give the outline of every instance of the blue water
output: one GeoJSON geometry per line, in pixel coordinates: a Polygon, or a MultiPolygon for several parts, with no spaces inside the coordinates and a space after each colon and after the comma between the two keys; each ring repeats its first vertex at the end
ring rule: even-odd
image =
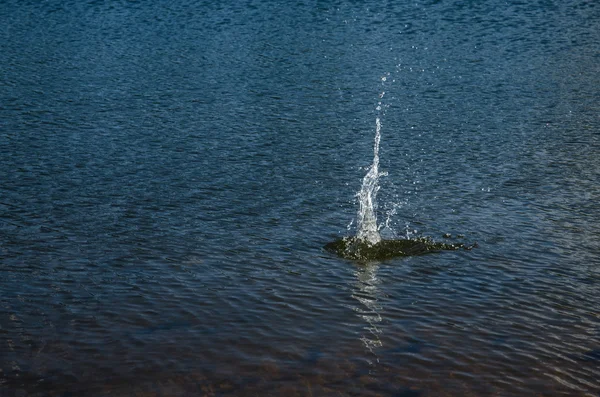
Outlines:
{"type": "Polygon", "coordinates": [[[283,3],[267,1],[4,1],[0,3],[0,396],[296,396],[596,396],[600,391],[600,19],[600,5],[594,0],[352,2],[312,0],[283,3]],[[454,235],[453,241],[478,242],[478,248],[361,264],[337,258],[321,247],[336,238],[356,233],[357,193],[372,161],[376,117],[381,117],[380,170],[377,217],[383,238],[454,235]]]}

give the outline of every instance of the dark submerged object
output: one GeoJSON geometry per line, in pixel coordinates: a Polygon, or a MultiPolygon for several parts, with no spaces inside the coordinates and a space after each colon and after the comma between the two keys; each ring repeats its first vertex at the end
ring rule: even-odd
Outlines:
{"type": "Polygon", "coordinates": [[[338,255],[343,258],[361,261],[378,260],[384,260],[398,257],[419,255],[444,250],[470,249],[474,246],[466,246],[462,243],[457,243],[437,242],[428,237],[423,237],[412,239],[405,239],[383,240],[377,243],[373,244],[356,237],[345,237],[329,243],[324,246],[325,250],[338,255]]]}

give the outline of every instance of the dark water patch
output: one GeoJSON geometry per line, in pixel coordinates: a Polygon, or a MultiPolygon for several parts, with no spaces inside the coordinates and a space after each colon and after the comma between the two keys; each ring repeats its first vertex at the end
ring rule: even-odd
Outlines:
{"type": "Polygon", "coordinates": [[[471,249],[476,245],[466,245],[462,243],[435,242],[432,238],[424,237],[412,239],[380,240],[380,242],[373,244],[354,237],[345,237],[326,244],[324,249],[343,258],[359,261],[385,260],[400,257],[422,255],[446,250],[471,249]]]}
{"type": "Polygon", "coordinates": [[[595,364],[596,366],[600,366],[600,349],[596,349],[585,352],[581,357],[578,358],[582,361],[595,364]]]}

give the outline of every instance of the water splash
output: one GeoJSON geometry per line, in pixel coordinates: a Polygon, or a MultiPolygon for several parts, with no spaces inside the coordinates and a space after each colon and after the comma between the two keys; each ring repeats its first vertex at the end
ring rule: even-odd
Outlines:
{"type": "MultiPolygon", "coordinates": [[[[328,251],[336,254],[344,258],[364,262],[382,260],[403,256],[417,255],[444,250],[456,250],[462,248],[469,250],[477,246],[476,243],[468,247],[463,243],[441,243],[427,237],[412,237],[417,231],[409,231],[409,224],[406,225],[406,238],[398,239],[392,231],[393,239],[382,239],[377,222],[377,204],[376,199],[379,188],[379,178],[388,174],[379,172],[379,152],[381,136],[381,115],[385,114],[386,105],[379,101],[376,109],[379,113],[376,119],[376,125],[373,162],[363,179],[361,189],[357,194],[359,205],[357,217],[357,232],[355,237],[345,237],[326,244],[324,248],[328,251]]],[[[397,205],[394,205],[392,210],[387,212],[387,218],[382,226],[384,231],[391,230],[390,220],[396,213],[397,205]]],[[[389,73],[381,78],[383,85],[387,79],[389,73]]],[[[380,101],[384,96],[386,91],[382,91],[379,95],[380,101]]],[[[347,226],[350,231],[353,222],[347,226]]]]}
{"type": "MultiPolygon", "coordinates": [[[[359,203],[359,208],[357,216],[357,239],[372,245],[379,243],[382,240],[377,223],[377,217],[376,213],[377,207],[376,197],[380,187],[378,183],[379,177],[386,174],[379,172],[379,151],[381,135],[381,121],[380,116],[376,116],[376,126],[373,162],[363,179],[361,189],[357,195],[359,203]]],[[[379,95],[380,100],[376,108],[380,115],[385,113],[386,105],[382,105],[382,100],[386,92],[382,90],[379,95]]],[[[384,86],[390,73],[381,77],[381,82],[384,86]]]]}
{"type": "Polygon", "coordinates": [[[381,174],[379,172],[379,150],[381,134],[381,125],[380,118],[376,117],[376,130],[374,148],[374,157],[373,162],[363,180],[361,189],[357,196],[359,200],[359,209],[357,219],[357,238],[372,244],[377,244],[382,240],[378,230],[376,211],[376,198],[379,187],[378,181],[381,174]]]}

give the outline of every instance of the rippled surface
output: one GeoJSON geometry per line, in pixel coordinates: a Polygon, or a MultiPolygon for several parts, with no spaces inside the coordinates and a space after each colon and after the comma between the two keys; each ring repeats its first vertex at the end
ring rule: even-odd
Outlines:
{"type": "Polygon", "coordinates": [[[0,395],[7,396],[353,395],[358,396],[596,396],[600,391],[600,70],[600,8],[595,1],[368,2],[220,2],[163,1],[9,2],[0,3],[0,395]],[[380,182],[378,217],[383,237],[462,235],[480,247],[359,265],[323,251],[323,244],[350,233],[346,228],[357,212],[356,192],[372,159],[377,101],[385,90],[385,115],[381,117],[380,182]]]}

